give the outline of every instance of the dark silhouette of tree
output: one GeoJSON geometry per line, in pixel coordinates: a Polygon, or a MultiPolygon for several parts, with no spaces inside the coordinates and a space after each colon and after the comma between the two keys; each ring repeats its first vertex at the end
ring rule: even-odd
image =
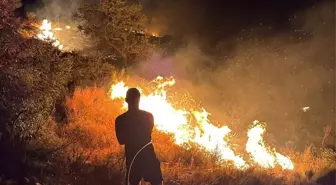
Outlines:
{"type": "Polygon", "coordinates": [[[39,141],[53,131],[48,125],[55,109],[57,103],[62,104],[61,100],[66,96],[72,93],[75,86],[85,86],[95,84],[95,82],[103,82],[105,78],[109,78],[112,67],[104,61],[96,58],[80,56],[74,53],[63,53],[58,50],[49,43],[32,38],[23,37],[20,33],[22,32],[21,19],[15,17],[15,10],[20,2],[16,0],[5,0],[0,2],[0,111],[0,173],[10,178],[21,179],[19,184],[23,184],[23,180],[26,173],[27,152],[30,146],[39,147],[49,147],[47,146],[37,146],[33,144],[39,141]]]}
{"type": "Polygon", "coordinates": [[[87,34],[91,36],[93,40],[94,40],[107,51],[112,51],[118,55],[123,60],[125,64],[148,57],[154,46],[150,43],[149,38],[145,33],[146,33],[145,25],[147,21],[146,16],[142,13],[140,5],[134,4],[129,4],[124,0],[103,0],[96,4],[84,5],[74,14],[75,18],[80,22],[79,28],[87,34]]]}
{"type": "Polygon", "coordinates": [[[0,29],[11,27],[11,28],[17,26],[18,26],[18,22],[16,21],[15,14],[15,10],[21,6],[20,1],[18,0],[2,0],[0,3],[0,29]]]}

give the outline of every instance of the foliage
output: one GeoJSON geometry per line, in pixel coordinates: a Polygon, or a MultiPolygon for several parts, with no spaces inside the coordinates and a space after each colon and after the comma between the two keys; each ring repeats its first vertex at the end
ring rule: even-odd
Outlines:
{"type": "MultiPolygon", "coordinates": [[[[109,81],[111,71],[116,70],[106,61],[98,58],[81,56],[75,53],[62,53],[49,44],[29,37],[32,33],[28,32],[20,20],[14,18],[13,13],[18,1],[10,0],[5,0],[0,2],[0,145],[0,184],[11,183],[6,178],[14,179],[19,184],[42,182],[44,184],[119,184],[124,178],[124,164],[122,151],[116,140],[114,132],[114,118],[121,113],[120,102],[110,100],[105,89],[98,87],[89,87],[95,85],[102,85],[109,81]],[[58,111],[56,104],[60,104],[68,119],[66,124],[57,124],[51,115],[58,111]],[[23,32],[27,37],[22,36],[23,32]],[[28,180],[23,179],[28,176],[28,180]]],[[[312,184],[325,181],[318,177],[334,173],[336,167],[335,154],[332,150],[309,148],[303,154],[292,152],[291,157],[295,164],[295,171],[266,170],[255,168],[244,171],[237,170],[228,165],[221,166],[217,164],[214,156],[205,154],[202,150],[192,146],[178,146],[173,143],[173,139],[170,135],[154,130],[153,137],[155,148],[161,161],[166,184],[172,185],[183,184],[206,184],[210,185],[229,184],[236,185],[259,184],[312,184]]],[[[83,30],[101,42],[105,41],[129,61],[145,56],[150,51],[151,47],[146,38],[135,34],[143,30],[145,18],[140,12],[140,6],[127,4],[122,0],[103,0],[99,5],[85,6],[80,9],[77,16],[82,22],[83,30]]],[[[118,79],[124,76],[124,71],[114,74],[113,78],[118,79]]],[[[333,178],[329,178],[325,184],[331,184],[333,178]]]]}
{"type": "Polygon", "coordinates": [[[144,34],[145,32],[146,17],[141,11],[141,5],[129,4],[124,0],[103,0],[98,4],[83,5],[74,15],[76,19],[80,22],[79,28],[89,35],[108,51],[112,50],[117,53],[124,61],[126,63],[132,62],[147,57],[153,49],[153,45],[149,41],[149,37],[144,34]]]}
{"type": "Polygon", "coordinates": [[[95,82],[95,80],[107,77],[112,67],[98,60],[90,58],[85,58],[70,54],[62,56],[59,52],[50,45],[34,39],[23,39],[17,34],[13,34],[13,38],[10,43],[0,43],[1,47],[6,49],[3,54],[1,62],[1,71],[5,71],[1,75],[1,84],[3,88],[1,95],[2,102],[0,107],[11,115],[21,115],[10,122],[14,123],[11,133],[15,135],[19,134],[26,139],[39,136],[34,132],[38,130],[39,124],[44,122],[51,114],[57,99],[61,98],[68,93],[68,84],[73,83],[83,85],[89,85],[95,82]],[[13,99],[13,94],[17,94],[15,99],[13,99]]]}
{"type": "Polygon", "coordinates": [[[15,9],[19,7],[20,5],[20,1],[18,0],[2,0],[0,3],[0,29],[3,29],[9,27],[16,27],[18,26],[18,22],[16,22],[17,17],[16,19],[14,16],[15,9]]]}
{"type": "Polygon", "coordinates": [[[63,129],[63,133],[68,136],[65,137],[73,138],[74,134],[76,135],[75,139],[82,148],[93,149],[106,149],[115,150],[119,148],[119,146],[116,140],[114,132],[114,121],[120,111],[118,110],[119,106],[111,101],[103,89],[92,88],[88,89],[77,89],[73,94],[72,98],[67,98],[66,105],[69,112],[69,123],[63,129]]]}
{"type": "Polygon", "coordinates": [[[0,151],[6,151],[5,153],[0,152],[0,173],[7,173],[8,176],[23,176],[25,158],[30,149],[33,150],[40,147],[49,149],[62,143],[55,134],[55,123],[50,119],[52,114],[55,114],[55,108],[57,104],[62,104],[65,96],[70,94],[73,87],[77,85],[86,86],[94,84],[98,81],[102,83],[109,77],[112,66],[104,61],[97,58],[79,56],[73,53],[62,53],[49,44],[36,39],[23,37],[19,32],[21,20],[14,18],[15,5],[17,1],[1,1],[0,6],[1,10],[0,35],[0,119],[0,151]]]}

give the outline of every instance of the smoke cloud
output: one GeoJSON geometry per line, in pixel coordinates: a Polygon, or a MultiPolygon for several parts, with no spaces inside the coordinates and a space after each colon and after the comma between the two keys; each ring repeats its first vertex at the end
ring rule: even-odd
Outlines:
{"type": "Polygon", "coordinates": [[[63,48],[64,51],[75,51],[87,54],[94,54],[94,51],[91,49],[93,45],[88,37],[77,29],[78,24],[74,21],[73,17],[73,13],[77,11],[77,10],[81,5],[91,3],[95,3],[97,0],[74,0],[70,1],[64,0],[36,0],[35,4],[25,4],[24,8],[26,13],[29,12],[33,12],[39,20],[48,19],[48,21],[52,23],[53,28],[59,28],[63,29],[54,31],[55,36],[61,43],[64,47],[63,48]],[[70,29],[66,28],[66,27],[70,26],[70,29]]]}
{"type": "MultiPolygon", "coordinates": [[[[151,80],[158,75],[167,76],[174,76],[178,79],[175,90],[190,93],[211,115],[211,119],[223,125],[227,125],[236,133],[242,133],[238,136],[244,139],[246,131],[255,119],[267,122],[267,141],[282,146],[289,143],[300,149],[312,143],[320,146],[323,135],[323,129],[327,126],[331,126],[334,134],[335,130],[335,5],[333,1],[314,6],[310,3],[306,3],[305,10],[297,11],[298,7],[290,9],[284,13],[271,17],[273,9],[254,9],[247,6],[241,7],[238,2],[233,1],[214,10],[211,9],[201,1],[142,0],[146,14],[150,17],[150,30],[161,35],[168,34],[173,34],[175,39],[186,44],[177,45],[177,51],[168,56],[158,51],[151,59],[132,69],[134,73],[151,80]],[[306,112],[303,107],[310,107],[306,112]]],[[[45,7],[37,12],[38,17],[71,21],[71,15],[84,1],[80,0],[72,1],[52,1],[44,0],[45,7]]],[[[78,39],[72,37],[65,43],[77,43],[78,39]]],[[[335,143],[335,134],[327,141],[330,145],[335,143]]],[[[287,3],[272,5],[280,7],[277,11],[284,11],[280,6],[287,3]]],[[[212,7],[221,1],[215,1],[211,3],[212,7]]]]}
{"type": "Polygon", "coordinates": [[[43,7],[39,8],[35,11],[37,16],[41,19],[47,18],[47,19],[55,21],[59,21],[66,24],[72,22],[73,18],[72,19],[73,12],[74,12],[78,9],[81,4],[90,2],[82,0],[74,0],[70,1],[66,0],[42,0],[43,7]]]}
{"type": "MultiPolygon", "coordinates": [[[[204,106],[207,111],[211,113],[211,118],[223,125],[227,125],[235,132],[244,134],[255,119],[268,122],[266,140],[279,145],[283,145],[293,143],[297,149],[302,149],[312,143],[320,147],[324,133],[323,129],[327,126],[331,126],[334,134],[335,128],[335,24],[334,3],[326,3],[295,14],[289,17],[290,31],[279,31],[264,25],[251,27],[226,38],[220,38],[216,45],[211,45],[205,40],[196,36],[189,37],[187,46],[183,47],[171,56],[156,55],[134,71],[139,74],[150,79],[157,75],[169,76],[174,75],[177,79],[176,90],[189,93],[204,106]],[[302,108],[309,107],[307,111],[302,108]]],[[[335,144],[335,134],[328,139],[329,144],[335,144]]]]}

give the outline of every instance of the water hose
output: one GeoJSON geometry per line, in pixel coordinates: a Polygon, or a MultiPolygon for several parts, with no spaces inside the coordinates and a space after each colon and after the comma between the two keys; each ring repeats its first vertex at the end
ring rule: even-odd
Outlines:
{"type": "Polygon", "coordinates": [[[132,166],[133,163],[136,158],[141,151],[145,148],[151,144],[153,143],[151,141],[145,145],[136,153],[131,162],[129,169],[128,168],[127,183],[129,185],[131,185],[129,181],[130,174],[132,166]]]}

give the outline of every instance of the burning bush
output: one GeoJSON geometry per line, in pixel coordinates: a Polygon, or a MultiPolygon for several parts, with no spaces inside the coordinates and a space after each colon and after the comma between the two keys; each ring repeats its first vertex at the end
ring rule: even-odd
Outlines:
{"type": "MultiPolygon", "coordinates": [[[[117,99],[125,96],[125,84],[119,83],[109,96],[103,88],[86,88],[95,84],[100,85],[106,83],[114,69],[112,65],[98,58],[81,56],[75,53],[62,53],[49,43],[29,37],[31,34],[22,29],[18,31],[20,21],[12,16],[18,1],[8,0],[0,2],[0,88],[0,175],[15,179],[20,179],[19,184],[23,184],[28,171],[32,174],[39,174],[44,181],[51,184],[120,183],[122,176],[120,169],[122,162],[122,151],[115,138],[114,127],[115,117],[123,111],[123,102],[117,99]],[[73,90],[76,85],[85,88],[73,90]],[[97,181],[100,177],[107,181],[97,181]]],[[[294,171],[290,159],[265,146],[261,134],[265,131],[258,122],[249,130],[251,142],[248,151],[253,157],[254,162],[248,163],[250,168],[245,170],[245,159],[235,154],[236,150],[232,146],[226,136],[231,130],[225,126],[220,127],[210,122],[207,112],[200,107],[189,109],[183,106],[179,109],[168,101],[164,87],[174,83],[170,81],[165,81],[161,79],[158,85],[144,90],[146,95],[143,107],[153,113],[157,121],[153,136],[154,145],[161,161],[167,184],[221,184],[225,183],[236,184],[297,184],[297,181],[309,183],[309,179],[317,179],[319,171],[335,169],[335,153],[328,150],[308,150],[303,154],[294,154],[289,155],[295,165],[294,171]],[[266,157],[258,158],[259,153],[266,157]],[[289,170],[281,170],[279,164],[284,168],[289,170]]],[[[140,6],[130,6],[122,0],[102,1],[99,5],[90,7],[86,6],[80,9],[77,15],[82,22],[84,31],[89,31],[89,35],[98,37],[100,41],[108,42],[125,59],[136,58],[149,51],[152,47],[142,35],[143,22],[145,18],[140,12],[140,6]],[[103,19],[97,29],[91,30],[96,17],[103,19]]]]}
{"type": "Polygon", "coordinates": [[[119,105],[111,101],[103,89],[93,88],[88,89],[76,89],[74,93],[72,98],[68,98],[66,102],[67,108],[69,112],[69,123],[64,126],[64,133],[70,138],[75,138],[79,145],[78,146],[88,149],[96,149],[100,150],[109,149],[113,153],[118,152],[120,148],[115,136],[114,121],[120,112],[119,105]]]}

